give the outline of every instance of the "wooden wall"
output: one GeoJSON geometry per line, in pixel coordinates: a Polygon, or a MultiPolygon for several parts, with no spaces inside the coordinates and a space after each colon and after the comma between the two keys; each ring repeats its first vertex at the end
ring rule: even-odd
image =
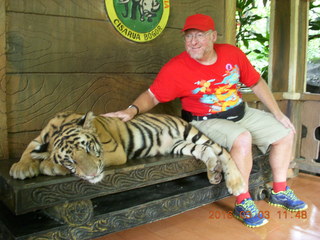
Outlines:
{"type": "Polygon", "coordinates": [[[8,157],[8,151],[7,132],[6,99],[6,54],[5,56],[6,41],[5,36],[6,38],[5,27],[5,3],[4,1],[0,1],[0,159],[3,159],[8,157]]]}
{"type": "MultiPolygon", "coordinates": [[[[122,37],[114,28],[110,22],[106,13],[104,0],[79,0],[75,1],[57,0],[5,0],[0,3],[0,122],[1,126],[0,131],[1,142],[0,149],[0,158],[12,157],[17,158],[29,142],[55,113],[65,110],[84,112],[91,110],[98,114],[116,110],[127,107],[137,95],[148,87],[163,64],[183,50],[183,42],[181,37],[180,30],[187,16],[196,13],[205,13],[214,17],[219,35],[219,42],[234,42],[234,20],[235,0],[178,0],[170,1],[171,6],[169,19],[166,29],[159,37],[148,43],[134,43],[122,37]]],[[[154,111],[178,114],[178,101],[160,106],[154,111]]]]}

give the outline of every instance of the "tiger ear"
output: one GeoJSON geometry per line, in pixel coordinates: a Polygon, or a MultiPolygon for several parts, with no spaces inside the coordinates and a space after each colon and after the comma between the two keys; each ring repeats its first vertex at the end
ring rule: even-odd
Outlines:
{"type": "Polygon", "coordinates": [[[93,112],[89,111],[91,112],[89,112],[82,116],[82,117],[78,122],[77,124],[80,126],[81,126],[85,129],[89,129],[93,127],[92,122],[94,118],[94,116],[93,112]]]}

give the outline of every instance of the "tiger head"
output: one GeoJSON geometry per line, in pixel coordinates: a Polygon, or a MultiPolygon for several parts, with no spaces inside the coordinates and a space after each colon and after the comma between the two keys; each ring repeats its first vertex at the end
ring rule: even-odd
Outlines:
{"type": "MultiPolygon", "coordinates": [[[[103,156],[101,144],[96,134],[95,129],[92,123],[94,116],[92,112],[89,112],[81,118],[78,118],[72,121],[63,124],[53,131],[52,136],[47,145],[47,153],[50,160],[57,164],[61,165],[69,170],[73,174],[92,183],[100,182],[104,176],[104,166],[102,158],[103,156]]],[[[44,156],[39,149],[34,150],[31,155],[34,158],[41,158],[40,155],[44,156]]]]}

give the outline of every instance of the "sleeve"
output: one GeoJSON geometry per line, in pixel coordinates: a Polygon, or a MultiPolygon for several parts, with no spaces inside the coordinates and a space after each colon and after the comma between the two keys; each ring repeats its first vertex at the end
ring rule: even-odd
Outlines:
{"type": "Polygon", "coordinates": [[[250,87],[256,84],[259,80],[261,76],[260,74],[253,66],[250,62],[246,55],[238,48],[238,55],[239,61],[238,59],[240,70],[240,82],[244,84],[248,87],[250,87]]]}
{"type": "Polygon", "coordinates": [[[169,62],[161,69],[154,81],[151,85],[149,89],[151,92],[159,102],[168,102],[177,98],[179,94],[177,90],[178,90],[175,79],[175,69],[173,65],[169,62]]]}

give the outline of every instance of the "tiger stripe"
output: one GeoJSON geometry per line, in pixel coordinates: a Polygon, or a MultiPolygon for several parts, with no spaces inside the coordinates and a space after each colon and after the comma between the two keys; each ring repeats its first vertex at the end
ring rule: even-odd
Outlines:
{"type": "Polygon", "coordinates": [[[40,172],[49,175],[65,174],[70,172],[81,178],[93,183],[101,181],[104,175],[104,169],[109,166],[123,164],[129,159],[149,157],[160,155],[175,154],[192,156],[204,162],[207,167],[208,178],[211,183],[216,183],[222,178],[218,176],[223,169],[225,173],[226,183],[230,193],[239,194],[243,190],[244,183],[240,173],[228,152],[222,147],[207,137],[190,124],[175,116],[156,114],[140,114],[130,121],[124,122],[117,118],[107,118],[100,116],[95,116],[90,112],[84,115],[69,112],[57,114],[55,118],[51,119],[47,125],[36,139],[32,141],[24,152],[19,162],[12,166],[9,175],[21,179],[34,176],[40,172]],[[31,165],[36,167],[41,165],[40,170],[24,167],[36,159],[43,161],[39,164],[31,165]]]}

